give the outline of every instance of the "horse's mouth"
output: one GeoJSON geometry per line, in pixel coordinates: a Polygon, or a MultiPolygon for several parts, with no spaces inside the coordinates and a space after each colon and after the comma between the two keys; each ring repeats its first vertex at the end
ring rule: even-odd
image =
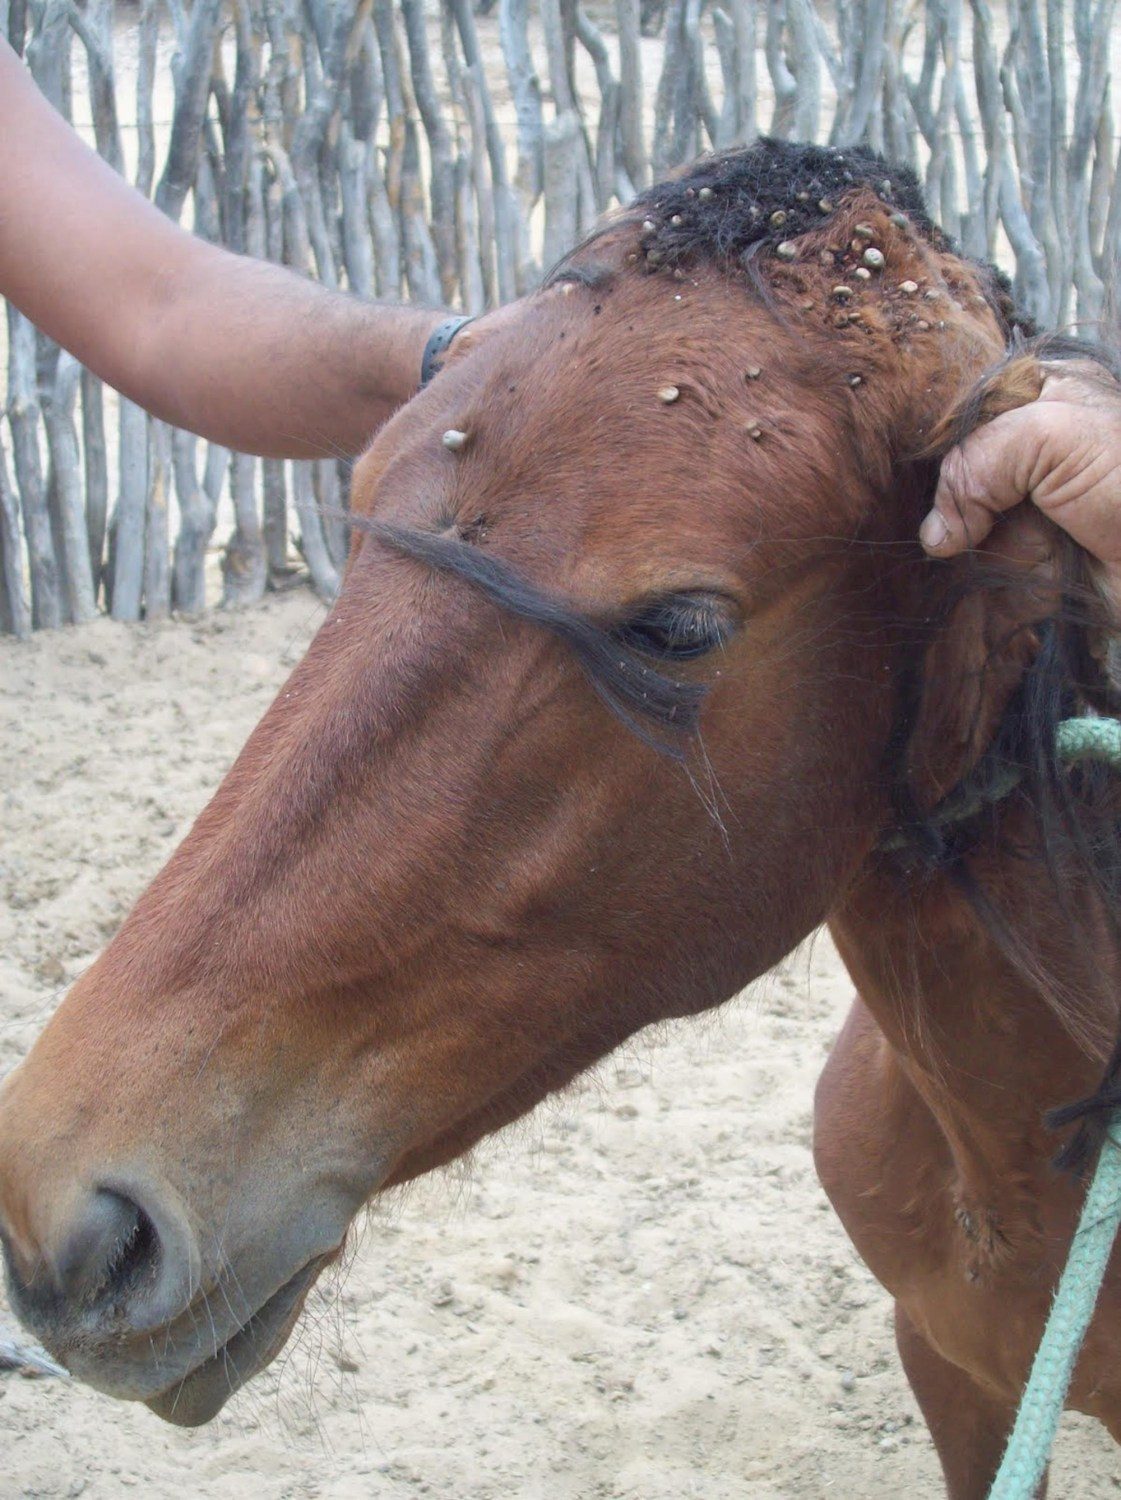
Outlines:
{"type": "Polygon", "coordinates": [[[215,1352],[161,1393],[145,1399],[145,1405],[167,1422],[182,1426],[199,1426],[211,1420],[235,1391],[272,1361],[284,1346],[301,1312],[307,1291],[330,1256],[319,1256],[309,1262],[265,1302],[252,1317],[215,1352]]]}

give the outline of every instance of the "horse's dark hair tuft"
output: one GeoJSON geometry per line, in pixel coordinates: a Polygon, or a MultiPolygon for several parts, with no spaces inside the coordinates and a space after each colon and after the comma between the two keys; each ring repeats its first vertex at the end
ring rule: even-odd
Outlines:
{"type": "Polygon", "coordinates": [[[762,137],[748,146],[701,157],[680,175],[644,190],[631,204],[631,214],[646,216],[655,227],[644,242],[656,248],[662,265],[672,267],[699,260],[714,261],[730,267],[747,257],[822,226],[846,195],[865,187],[892,210],[905,214],[913,227],[939,248],[948,248],[949,241],[929,218],[918,179],[909,168],[890,165],[882,156],[864,147],[833,148],[762,137]]]}
{"type": "MultiPolygon", "coordinates": [[[[634,199],[624,213],[624,222],[647,225],[642,238],[645,269],[657,274],[670,273],[698,264],[714,264],[730,273],[744,273],[757,292],[766,295],[766,283],[759,259],[782,243],[826,225],[848,195],[863,190],[874,195],[890,212],[899,214],[936,249],[961,253],[928,215],[919,179],[909,167],[892,163],[866,146],[830,147],[760,137],[750,145],[702,156],[678,175],[647,188],[634,199]]],[[[990,263],[979,263],[990,299],[1008,328],[1034,334],[1034,326],[1015,306],[1008,278],[990,263]]],[[[581,267],[572,259],[599,237],[618,227],[620,218],[608,218],[550,273],[549,280],[578,278],[581,267]]]]}

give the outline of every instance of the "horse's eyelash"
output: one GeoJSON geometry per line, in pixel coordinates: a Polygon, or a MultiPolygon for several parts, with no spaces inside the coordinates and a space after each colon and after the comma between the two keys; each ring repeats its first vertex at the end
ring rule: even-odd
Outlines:
{"type": "Polygon", "coordinates": [[[635,649],[654,655],[672,654],[681,647],[690,648],[685,654],[702,654],[725,643],[732,632],[730,625],[715,608],[700,601],[665,599],[654,601],[631,615],[616,627],[616,634],[635,649]],[[657,638],[660,633],[665,639],[660,645],[657,638]]]}

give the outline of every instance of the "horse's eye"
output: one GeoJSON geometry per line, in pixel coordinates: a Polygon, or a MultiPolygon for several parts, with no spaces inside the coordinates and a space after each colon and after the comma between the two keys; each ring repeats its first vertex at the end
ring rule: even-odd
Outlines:
{"type": "Polygon", "coordinates": [[[687,660],[698,657],[725,643],[733,633],[734,623],[728,603],[711,596],[681,594],[660,597],[649,602],[617,627],[617,634],[629,646],[646,654],[676,660],[687,660]]]}

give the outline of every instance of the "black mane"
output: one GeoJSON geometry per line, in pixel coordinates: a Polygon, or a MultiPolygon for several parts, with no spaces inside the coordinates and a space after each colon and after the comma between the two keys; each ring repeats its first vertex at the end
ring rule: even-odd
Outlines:
{"type": "MultiPolygon", "coordinates": [[[[1058,726],[1066,719],[1097,714],[1115,718],[1121,708],[1121,687],[1116,674],[1119,631],[1112,606],[1096,587],[1089,556],[1063,533],[1056,533],[1054,577],[1043,585],[1050,613],[1037,624],[1024,626],[1036,640],[1033,656],[1005,710],[992,742],[964,784],[979,793],[976,809],[965,820],[947,825],[917,812],[917,798],[905,778],[895,788],[900,824],[908,830],[902,861],[915,881],[944,873],[959,887],[1010,964],[1035,988],[1073,1038],[1089,1053],[1099,1052],[1103,1018],[1118,1018],[1118,991],[1121,980],[1121,777],[1109,766],[1085,762],[1072,769],[1059,761],[1058,726]],[[1046,961],[1031,922],[997,903],[974,871],[973,854],[1000,837],[1003,796],[988,798],[984,788],[999,784],[1010,767],[1020,780],[1008,799],[1028,807],[1038,831],[1038,851],[1059,910],[1090,961],[1075,980],[1046,961]]],[[[1078,1127],[1056,1159],[1059,1166],[1080,1172],[1092,1163],[1111,1118],[1121,1106],[1121,1032],[1117,1032],[1099,1087],[1084,1099],[1046,1111],[1051,1128],[1078,1127]]],[[[1013,339],[1004,363],[1031,357],[1049,364],[1077,361],[1081,377],[1117,391],[1121,367],[1107,347],[1045,334],[1028,341],[1013,339]]],[[[943,618],[969,593],[1015,589],[1031,594],[1042,587],[1029,575],[1012,573],[980,552],[969,555],[958,586],[943,603],[943,618]]],[[[943,450],[962,442],[984,419],[985,393],[998,370],[986,372],[959,406],[957,419],[943,436],[943,450]]],[[[1027,850],[1009,851],[1026,860],[1027,850]]]]}

